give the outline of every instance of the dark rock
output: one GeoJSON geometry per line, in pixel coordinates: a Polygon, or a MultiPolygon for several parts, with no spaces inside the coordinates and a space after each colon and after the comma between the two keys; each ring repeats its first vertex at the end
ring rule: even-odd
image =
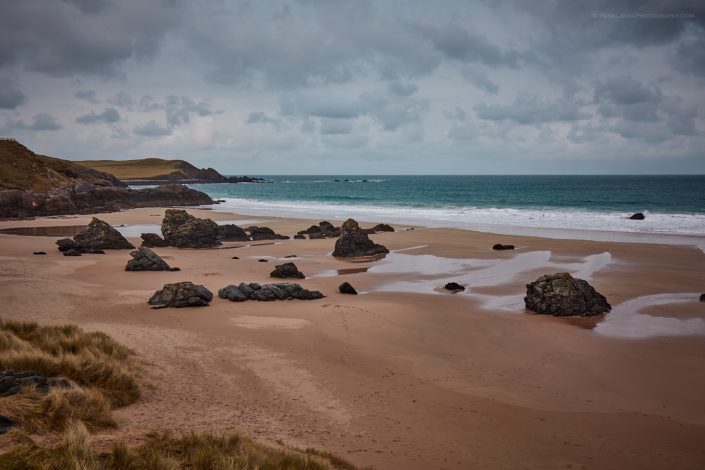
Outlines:
{"type": "Polygon", "coordinates": [[[394,232],[395,230],[394,228],[387,224],[382,223],[376,225],[370,229],[372,233],[381,232],[394,232]]]}
{"type": "Polygon", "coordinates": [[[16,424],[14,421],[9,418],[5,416],[0,414],[0,435],[4,434],[10,431],[16,424]]]}
{"type": "Polygon", "coordinates": [[[357,292],[353,286],[348,282],[343,282],[343,283],[339,285],[339,292],[342,294],[346,294],[357,295],[357,292]]]}
{"type": "Polygon", "coordinates": [[[33,255],[46,255],[47,253],[43,251],[37,251],[33,252],[33,255]]]}
{"type": "Polygon", "coordinates": [[[63,252],[63,255],[66,256],[82,256],[80,251],[79,251],[75,249],[70,249],[68,250],[63,252]]]}
{"type": "Polygon", "coordinates": [[[135,247],[123,237],[122,234],[107,223],[97,218],[93,217],[88,226],[83,230],[74,236],[74,240],[77,244],[86,249],[132,249],[135,247]]]}
{"type": "Polygon", "coordinates": [[[305,235],[300,233],[298,233],[292,238],[297,239],[306,239],[305,235]]]}
{"type": "Polygon", "coordinates": [[[142,245],[149,247],[165,247],[169,246],[167,242],[161,237],[157,234],[153,233],[142,233],[141,236],[142,241],[142,245]]]}
{"type": "Polygon", "coordinates": [[[185,210],[175,209],[167,209],[162,224],[161,230],[165,240],[170,246],[174,246],[180,248],[200,248],[213,247],[220,244],[219,238],[219,229],[217,224],[213,220],[197,218],[189,214],[185,210]]]}
{"type": "Polygon", "coordinates": [[[71,384],[68,380],[61,378],[53,378],[49,379],[39,372],[33,371],[23,371],[5,370],[0,372],[0,397],[13,395],[20,392],[22,387],[32,385],[38,391],[42,393],[47,393],[50,388],[58,387],[61,388],[70,388],[71,384]]]}
{"type": "Polygon", "coordinates": [[[219,235],[218,236],[219,240],[224,241],[249,241],[250,237],[245,231],[245,230],[238,226],[233,224],[225,224],[218,226],[219,235]]]}
{"type": "Polygon", "coordinates": [[[498,244],[500,243],[493,245],[492,249],[495,250],[501,251],[504,250],[514,250],[516,246],[512,245],[498,244]]]}
{"type": "Polygon", "coordinates": [[[269,260],[267,259],[261,258],[263,259],[258,259],[258,262],[269,262],[269,260]]]}
{"type": "Polygon", "coordinates": [[[701,302],[705,302],[705,293],[700,295],[699,300],[701,302]]]}
{"type": "Polygon", "coordinates": [[[629,217],[629,219],[634,220],[643,220],[645,219],[645,215],[643,213],[637,212],[639,213],[635,213],[629,217]]]}
{"type": "Polygon", "coordinates": [[[341,258],[384,255],[390,251],[382,245],[376,244],[369,238],[367,233],[359,227],[358,223],[352,219],[346,220],[341,228],[341,234],[336,242],[333,256],[341,258]]]}
{"type": "Polygon", "coordinates": [[[283,257],[285,258],[297,258],[298,256],[294,254],[290,255],[287,255],[283,257]]]}
{"type": "Polygon", "coordinates": [[[221,298],[239,302],[247,300],[268,301],[296,299],[303,300],[310,300],[319,299],[325,297],[318,291],[310,291],[295,283],[277,283],[261,285],[254,283],[247,284],[243,282],[237,286],[231,285],[219,290],[218,294],[221,298]]]}
{"type": "Polygon", "coordinates": [[[527,285],[527,294],[524,300],[527,309],[540,313],[558,316],[569,316],[578,315],[585,316],[598,315],[610,311],[611,307],[604,296],[600,294],[584,280],[574,278],[567,272],[541,276],[535,281],[527,285]]]}
{"type": "Polygon", "coordinates": [[[196,285],[191,282],[187,282],[171,283],[165,284],[161,290],[155,292],[148,302],[151,305],[155,305],[159,308],[173,307],[178,308],[184,307],[207,306],[212,299],[213,295],[208,289],[201,285],[196,285]]]}
{"type": "Polygon", "coordinates": [[[304,274],[298,270],[297,266],[292,262],[288,262],[280,265],[276,265],[274,270],[270,273],[270,277],[281,278],[296,278],[301,279],[306,278],[304,274]]]}
{"type": "Polygon", "coordinates": [[[447,290],[456,291],[464,291],[465,287],[455,282],[449,282],[443,287],[447,290]]]}
{"type": "Polygon", "coordinates": [[[277,234],[270,228],[266,227],[262,227],[252,226],[247,229],[252,239],[256,241],[261,240],[278,240],[289,239],[289,237],[284,235],[277,234]]]}
{"type": "Polygon", "coordinates": [[[314,232],[309,234],[309,239],[313,240],[316,239],[325,239],[326,237],[326,235],[324,233],[320,232],[314,232]]]}
{"type": "Polygon", "coordinates": [[[236,256],[232,256],[234,257],[231,257],[231,259],[237,260],[241,259],[240,258],[236,256]]]}
{"type": "Polygon", "coordinates": [[[319,222],[318,226],[322,232],[334,232],[338,230],[333,224],[327,221],[323,221],[319,222]]]}
{"type": "Polygon", "coordinates": [[[133,259],[129,260],[125,268],[126,271],[178,271],[180,268],[173,268],[167,263],[149,247],[142,245],[137,250],[130,253],[133,259]]]}
{"type": "Polygon", "coordinates": [[[80,251],[82,248],[77,242],[70,238],[59,239],[55,242],[58,247],[58,251],[64,252],[69,250],[73,250],[80,251]]]}

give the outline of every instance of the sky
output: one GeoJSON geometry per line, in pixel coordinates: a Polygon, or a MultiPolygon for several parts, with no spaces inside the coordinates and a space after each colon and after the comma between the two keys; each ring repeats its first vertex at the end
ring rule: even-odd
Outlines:
{"type": "Polygon", "coordinates": [[[200,167],[213,167],[226,174],[497,174],[705,173],[705,1],[529,1],[517,0],[484,1],[188,0],[0,0],[0,136],[15,137],[36,152],[68,159],[127,159],[151,156],[185,159],[200,167]]]}

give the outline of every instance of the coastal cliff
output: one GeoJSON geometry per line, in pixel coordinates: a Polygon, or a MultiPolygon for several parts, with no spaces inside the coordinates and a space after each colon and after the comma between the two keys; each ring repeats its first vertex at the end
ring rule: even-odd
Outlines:
{"type": "Polygon", "coordinates": [[[75,162],[87,168],[107,173],[130,185],[170,183],[196,183],[200,184],[211,183],[230,183],[253,182],[259,183],[268,181],[261,178],[242,176],[225,176],[212,168],[200,169],[183,160],[170,160],[152,157],[134,160],[88,160],[75,162]]]}
{"type": "Polygon", "coordinates": [[[130,188],[113,175],[86,167],[71,161],[36,154],[16,140],[10,139],[0,139],[0,218],[21,218],[52,215],[84,213],[110,212],[134,207],[199,205],[215,203],[208,195],[179,184],[167,184],[152,188],[136,190],[130,188]]]}

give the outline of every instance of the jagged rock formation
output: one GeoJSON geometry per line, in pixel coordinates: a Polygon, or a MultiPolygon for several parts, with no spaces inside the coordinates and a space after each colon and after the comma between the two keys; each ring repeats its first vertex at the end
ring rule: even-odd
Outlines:
{"type": "Polygon", "coordinates": [[[179,271],[179,268],[173,268],[157,254],[147,246],[143,245],[136,250],[130,253],[133,259],[129,260],[125,268],[126,271],[179,271]]]}
{"type": "Polygon", "coordinates": [[[213,200],[204,193],[179,185],[173,184],[139,190],[132,190],[112,175],[84,167],[73,162],[36,154],[17,141],[6,139],[0,139],[0,218],[21,218],[65,214],[111,212],[129,208],[171,205],[190,205],[213,204],[213,200]]]}
{"type": "Polygon", "coordinates": [[[274,270],[270,273],[270,277],[281,278],[296,278],[301,279],[306,278],[304,274],[298,270],[297,266],[292,262],[288,262],[280,265],[276,265],[274,270]]]}
{"type": "Polygon", "coordinates": [[[143,246],[152,247],[165,247],[169,246],[167,242],[161,237],[157,234],[153,233],[142,233],[141,236],[143,246]]]}
{"type": "Polygon", "coordinates": [[[219,233],[218,225],[213,220],[197,218],[180,209],[167,209],[162,223],[161,230],[165,240],[169,246],[174,246],[180,248],[203,248],[216,246],[221,243],[218,239],[219,233]]]}
{"type": "Polygon", "coordinates": [[[370,240],[367,233],[359,227],[358,223],[352,219],[347,219],[341,227],[341,234],[336,242],[333,257],[345,258],[384,255],[390,251],[385,247],[370,240]]]}
{"type": "Polygon", "coordinates": [[[248,300],[267,301],[297,299],[302,300],[313,300],[323,298],[323,294],[318,291],[310,291],[295,283],[277,283],[261,285],[256,283],[242,283],[238,285],[230,285],[219,290],[218,294],[220,298],[238,302],[248,300]]]}
{"type": "Polygon", "coordinates": [[[172,283],[164,284],[163,288],[154,293],[147,303],[157,306],[153,308],[163,308],[172,307],[177,308],[203,306],[208,306],[213,297],[212,293],[208,289],[201,285],[196,285],[191,282],[187,282],[172,283]]]}
{"type": "Polygon", "coordinates": [[[88,226],[83,230],[74,236],[73,240],[81,247],[94,250],[99,249],[131,249],[135,247],[123,237],[121,233],[106,222],[95,217],[94,216],[88,226]]]}
{"type": "Polygon", "coordinates": [[[542,276],[535,281],[527,285],[527,293],[524,299],[526,308],[539,313],[560,316],[571,316],[578,315],[585,316],[598,315],[610,311],[611,307],[604,296],[600,294],[589,284],[584,280],[573,278],[569,273],[559,273],[542,276]]]}
{"type": "Polygon", "coordinates": [[[305,235],[309,235],[309,239],[336,238],[340,236],[340,228],[335,226],[327,221],[322,221],[317,225],[312,225],[307,229],[297,232],[297,236],[294,238],[305,238],[305,235]]]}

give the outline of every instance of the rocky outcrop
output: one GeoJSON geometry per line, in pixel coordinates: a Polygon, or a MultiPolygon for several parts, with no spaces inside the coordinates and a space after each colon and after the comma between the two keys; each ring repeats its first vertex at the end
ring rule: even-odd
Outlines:
{"type": "Polygon", "coordinates": [[[443,287],[447,290],[454,291],[464,291],[465,287],[455,282],[449,282],[443,287]]]}
{"type": "Polygon", "coordinates": [[[126,271],[179,271],[179,268],[173,268],[157,254],[147,246],[143,245],[136,250],[130,253],[133,259],[129,260],[125,268],[126,271]]]}
{"type": "Polygon", "coordinates": [[[234,224],[225,224],[218,226],[218,239],[222,241],[249,241],[250,237],[244,229],[234,224]]]}
{"type": "Polygon", "coordinates": [[[604,296],[600,294],[584,280],[573,278],[569,273],[558,273],[542,276],[535,281],[527,285],[527,293],[524,299],[526,308],[538,313],[560,316],[573,316],[577,315],[584,316],[598,315],[609,311],[611,307],[604,296]]]}
{"type": "Polygon", "coordinates": [[[391,226],[387,224],[381,223],[380,223],[371,228],[365,230],[368,234],[372,234],[380,232],[393,232],[396,230],[391,226]]]}
{"type": "Polygon", "coordinates": [[[33,371],[23,371],[5,370],[0,373],[0,397],[13,395],[19,393],[23,387],[32,386],[41,393],[47,393],[50,388],[58,387],[61,388],[70,388],[71,384],[67,379],[59,378],[48,378],[39,372],[33,371]]]}
{"type": "Polygon", "coordinates": [[[135,247],[123,237],[121,233],[106,222],[94,217],[93,217],[88,226],[83,230],[74,236],[73,240],[81,247],[87,249],[132,249],[135,247]]]}
{"type": "Polygon", "coordinates": [[[384,255],[390,251],[382,245],[376,244],[369,238],[367,233],[359,227],[358,223],[352,219],[347,219],[341,228],[341,234],[336,242],[333,257],[346,258],[384,255]]]}
{"type": "Polygon", "coordinates": [[[357,295],[357,292],[355,288],[348,282],[344,282],[339,285],[339,293],[344,294],[357,295]]]}
{"type": "Polygon", "coordinates": [[[162,223],[161,230],[165,240],[169,246],[174,246],[180,248],[203,248],[216,246],[221,243],[218,239],[219,233],[218,225],[213,220],[197,218],[180,209],[167,209],[162,223]]]}
{"type": "Polygon", "coordinates": [[[167,242],[161,237],[157,234],[153,233],[142,233],[141,236],[143,246],[152,247],[165,247],[169,246],[167,242]]]}
{"type": "Polygon", "coordinates": [[[270,277],[281,278],[296,278],[301,279],[306,278],[304,274],[298,270],[297,266],[292,262],[288,262],[280,265],[276,265],[274,270],[270,273],[270,277]]]}
{"type": "Polygon", "coordinates": [[[288,239],[291,237],[275,233],[271,228],[265,227],[251,226],[246,229],[250,236],[253,241],[272,240],[283,240],[288,239]]]}
{"type": "Polygon", "coordinates": [[[275,283],[262,285],[255,283],[242,283],[238,285],[230,285],[219,290],[218,294],[220,298],[238,302],[248,300],[267,301],[297,299],[302,300],[313,300],[325,297],[318,291],[310,291],[295,283],[275,283]]]}
{"type": "Polygon", "coordinates": [[[500,243],[493,245],[492,249],[495,250],[499,251],[510,250],[514,250],[515,248],[515,246],[514,245],[506,244],[498,244],[500,243]]]}
{"type": "Polygon", "coordinates": [[[311,239],[336,238],[340,236],[340,228],[335,226],[327,221],[322,221],[317,225],[313,225],[306,229],[298,232],[296,238],[305,238],[306,234],[311,239]]]}
{"type": "Polygon", "coordinates": [[[208,289],[201,285],[197,285],[187,281],[186,282],[172,283],[164,284],[163,288],[153,294],[148,303],[155,306],[154,308],[165,308],[169,307],[180,308],[187,307],[208,306],[213,297],[212,293],[208,289]]]}
{"type": "Polygon", "coordinates": [[[629,219],[634,220],[643,220],[645,219],[645,215],[643,213],[637,212],[639,213],[635,213],[629,217],[629,219]]]}

